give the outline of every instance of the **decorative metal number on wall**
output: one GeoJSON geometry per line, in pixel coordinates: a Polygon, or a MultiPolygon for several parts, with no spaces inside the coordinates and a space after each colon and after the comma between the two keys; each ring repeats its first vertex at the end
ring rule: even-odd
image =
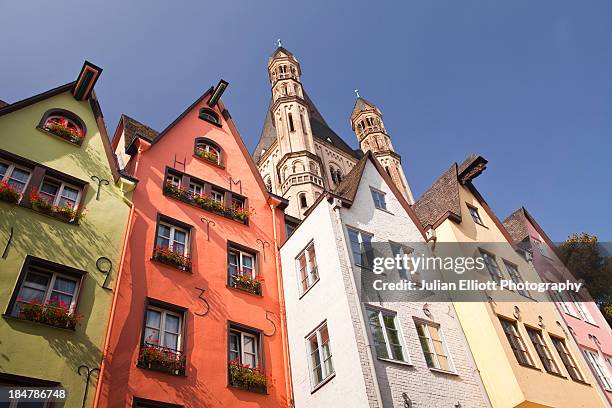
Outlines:
{"type": "Polygon", "coordinates": [[[102,179],[97,176],[93,175],[95,176],[91,176],[91,179],[97,182],[98,184],[96,196],[96,200],[99,201],[100,199],[100,190],[102,185],[109,185],[109,181],[105,179],[102,179]]]}
{"type": "Polygon", "coordinates": [[[183,161],[184,162],[177,161],[177,158],[175,153],[174,158],[173,168],[179,170],[176,167],[177,164],[179,164],[183,166],[183,172],[185,172],[186,166],[186,156],[183,161]]]}
{"type": "Polygon", "coordinates": [[[271,334],[263,333],[265,337],[271,337],[275,335],[276,331],[277,330],[275,321],[270,318],[270,314],[271,315],[275,317],[274,313],[270,311],[266,311],[266,320],[267,320],[272,324],[273,328],[273,330],[271,334]]]}
{"type": "Polygon", "coordinates": [[[202,300],[206,307],[205,311],[200,313],[196,312],[193,313],[196,315],[202,317],[206,316],[209,312],[210,310],[210,306],[208,302],[203,296],[206,290],[198,287],[194,288],[198,290],[199,290],[200,294],[198,295],[198,299],[202,300]]]}
{"type": "Polygon", "coordinates": [[[242,194],[242,187],[241,180],[234,180],[230,175],[229,182],[230,191],[233,191],[233,185],[238,185],[239,187],[239,193],[242,194]]]}
{"type": "Polygon", "coordinates": [[[113,289],[107,286],[109,278],[110,278],[112,269],[112,262],[109,258],[105,257],[100,257],[96,262],[96,268],[102,273],[106,275],[106,277],[102,285],[100,286],[104,289],[111,290],[113,289]]]}
{"type": "Polygon", "coordinates": [[[77,368],[77,372],[80,376],[84,375],[81,372],[83,368],[85,371],[86,378],[86,382],[83,399],[82,406],[82,408],[85,408],[86,403],[87,399],[88,391],[90,380],[91,375],[96,372],[98,373],[100,372],[99,368],[95,368],[91,369],[87,366],[86,365],[82,365],[77,368]]]}
{"type": "Polygon", "coordinates": [[[263,259],[265,262],[266,258],[266,253],[265,248],[270,246],[270,243],[266,241],[264,241],[259,238],[255,241],[260,244],[262,248],[263,259]]]}
{"type": "Polygon", "coordinates": [[[10,232],[8,240],[2,255],[2,258],[5,259],[8,257],[9,250],[11,245],[14,233],[14,227],[11,226],[10,228],[10,232]]]}
{"type": "Polygon", "coordinates": [[[210,241],[210,226],[212,223],[212,226],[216,226],[216,224],[214,221],[206,219],[207,218],[201,217],[201,221],[204,223],[206,223],[206,226],[207,240],[210,241]]]}

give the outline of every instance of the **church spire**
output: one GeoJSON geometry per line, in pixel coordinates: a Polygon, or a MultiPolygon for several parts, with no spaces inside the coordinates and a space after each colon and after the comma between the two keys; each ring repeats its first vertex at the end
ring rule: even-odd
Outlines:
{"type": "Polygon", "coordinates": [[[412,194],[401,165],[401,157],[395,152],[390,138],[385,129],[382,113],[377,106],[359,95],[358,90],[355,90],[357,97],[351,116],[351,125],[356,134],[361,149],[364,153],[371,151],[381,164],[393,181],[396,186],[402,193],[411,205],[414,201],[412,194]]]}

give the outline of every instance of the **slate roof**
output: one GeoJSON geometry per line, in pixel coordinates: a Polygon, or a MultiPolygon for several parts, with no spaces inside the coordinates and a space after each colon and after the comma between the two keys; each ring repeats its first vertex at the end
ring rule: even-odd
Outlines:
{"type": "Polygon", "coordinates": [[[530,235],[527,227],[528,219],[523,206],[515,211],[503,221],[503,225],[507,230],[512,238],[516,242],[520,242],[530,235]]]}
{"type": "MultiPolygon", "coordinates": [[[[358,159],[364,155],[358,150],[354,150],[338,135],[330,128],[306,92],[304,90],[304,98],[309,111],[310,125],[314,138],[333,145],[353,157],[358,159]]],[[[273,104],[272,98],[266,111],[266,116],[260,139],[252,155],[253,159],[257,164],[260,160],[262,155],[261,153],[263,149],[268,150],[272,144],[276,141],[276,132],[270,112],[270,109],[273,104]]]]}
{"type": "Polygon", "coordinates": [[[9,105],[10,104],[2,100],[0,100],[0,108],[2,108],[9,105]]]}
{"type": "Polygon", "coordinates": [[[125,136],[125,147],[129,146],[134,140],[138,135],[150,142],[152,142],[159,136],[159,132],[124,114],[123,113],[120,119],[123,123],[125,136]]]}
{"type": "Polygon", "coordinates": [[[293,57],[294,55],[289,51],[285,48],[281,46],[282,47],[277,47],[274,52],[270,55],[270,59],[271,58],[275,57],[278,53],[282,52],[288,55],[289,56],[293,57]]]}
{"type": "Polygon", "coordinates": [[[368,101],[362,97],[358,97],[355,103],[352,113],[353,116],[357,113],[362,111],[371,109],[378,110],[378,108],[372,103],[368,101]]]}

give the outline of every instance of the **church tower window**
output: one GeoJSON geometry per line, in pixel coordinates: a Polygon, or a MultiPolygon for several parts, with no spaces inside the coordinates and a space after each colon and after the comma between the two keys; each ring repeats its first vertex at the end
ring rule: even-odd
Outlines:
{"type": "Polygon", "coordinates": [[[292,132],[296,131],[295,130],[292,114],[290,113],[288,114],[289,130],[292,132]]]}

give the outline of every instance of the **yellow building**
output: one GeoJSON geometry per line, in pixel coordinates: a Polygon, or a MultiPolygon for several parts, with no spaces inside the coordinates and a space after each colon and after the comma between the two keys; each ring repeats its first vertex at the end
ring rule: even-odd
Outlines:
{"type": "MultiPolygon", "coordinates": [[[[577,347],[547,293],[535,291],[504,291],[485,291],[485,301],[455,301],[456,310],[492,405],[496,408],[517,407],[525,408],[562,407],[579,408],[607,407],[597,389],[595,380],[581,358],[577,347]]],[[[461,246],[464,253],[481,257],[486,267],[479,271],[466,272],[460,279],[486,281],[541,282],[526,253],[515,247],[508,233],[471,182],[485,169],[487,162],[483,157],[473,155],[460,165],[455,163],[432,185],[414,205],[416,212],[431,238],[435,239],[434,252],[436,256],[444,256],[461,246]]]]}

